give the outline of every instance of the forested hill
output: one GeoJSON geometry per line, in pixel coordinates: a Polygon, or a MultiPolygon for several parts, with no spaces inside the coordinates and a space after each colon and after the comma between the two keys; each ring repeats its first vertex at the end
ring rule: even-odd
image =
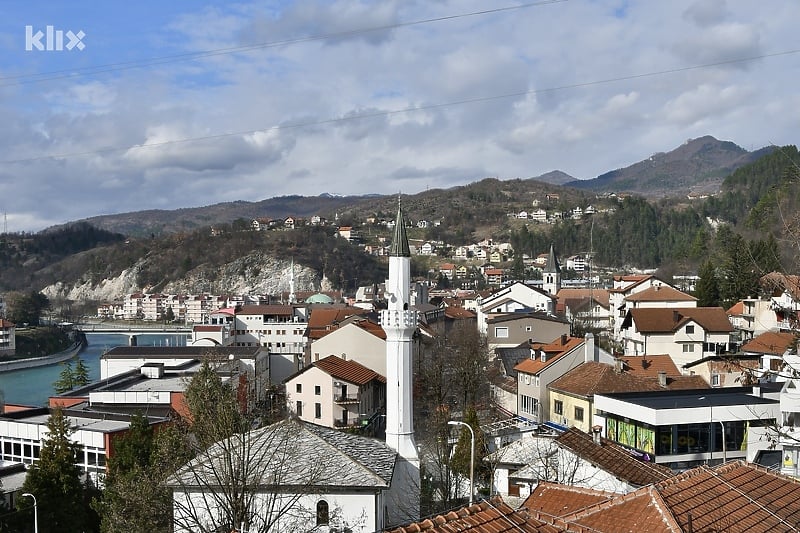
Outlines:
{"type": "MultiPolygon", "coordinates": [[[[776,245],[787,236],[786,230],[798,231],[800,156],[795,146],[782,147],[727,176],[720,195],[704,199],[671,199],[651,201],[635,196],[620,199],[528,180],[486,180],[448,190],[432,190],[403,198],[403,207],[411,222],[428,221],[429,226],[409,228],[409,235],[418,242],[437,241],[453,246],[475,243],[486,238],[511,242],[517,253],[534,257],[553,244],[561,257],[592,252],[597,266],[659,268],[685,273],[696,272],[704,261],[730,262],[733,251],[758,260],[757,271],[785,267],[796,271],[795,246],[776,245]],[[548,225],[517,218],[519,211],[543,208],[549,213],[569,213],[574,207],[596,207],[598,214],[548,225]]],[[[326,278],[337,288],[352,289],[356,283],[381,282],[385,273],[379,259],[334,236],[335,225],[266,232],[251,232],[249,219],[244,218],[234,223],[216,225],[214,236],[208,227],[160,236],[128,237],[80,223],[35,234],[0,235],[0,291],[39,289],[58,281],[66,285],[99,283],[133,267],[140,287],[159,288],[192,272],[213,273],[224,265],[255,252],[282,258],[291,258],[326,278]]],[[[394,217],[397,198],[375,197],[366,206],[364,201],[340,206],[338,224],[356,226],[368,244],[377,246],[389,235],[379,218],[394,217]]],[[[446,247],[438,260],[449,258],[446,247]]],[[[421,266],[418,273],[425,274],[429,265],[421,266]]]]}
{"type": "Polygon", "coordinates": [[[21,233],[0,234],[0,290],[11,288],[25,288],[30,286],[37,271],[61,260],[87,250],[95,249],[110,244],[125,241],[125,236],[95,227],[85,222],[80,222],[54,229],[47,230],[35,234],[21,233]]]}

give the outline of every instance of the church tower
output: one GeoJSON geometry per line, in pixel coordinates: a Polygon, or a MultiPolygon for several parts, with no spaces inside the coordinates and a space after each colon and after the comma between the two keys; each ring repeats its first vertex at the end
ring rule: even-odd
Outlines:
{"type": "Polygon", "coordinates": [[[419,515],[419,494],[420,488],[419,459],[414,435],[413,418],[413,336],[417,326],[417,312],[411,309],[410,272],[410,251],[401,207],[398,200],[397,218],[389,255],[389,278],[386,283],[385,294],[388,309],[381,311],[380,321],[386,335],[386,444],[398,452],[399,457],[392,483],[392,490],[395,502],[388,508],[390,525],[411,520],[417,520],[419,515]]]}
{"type": "Polygon", "coordinates": [[[554,251],[553,244],[551,243],[547,264],[543,272],[543,282],[542,289],[547,292],[556,296],[561,287],[561,268],[554,251]]]}

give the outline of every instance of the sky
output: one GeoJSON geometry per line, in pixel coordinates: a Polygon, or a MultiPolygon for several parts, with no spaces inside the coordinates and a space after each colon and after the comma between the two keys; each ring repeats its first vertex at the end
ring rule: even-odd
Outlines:
{"type": "Polygon", "coordinates": [[[236,200],[256,201],[286,194],[409,194],[470,183],[488,177],[528,179],[556,169],[585,180],[675,148],[687,140],[708,134],[753,150],[769,145],[797,144],[800,121],[800,41],[798,0],[669,0],[562,0],[525,2],[506,0],[397,0],[217,2],[190,0],[0,2],[0,216],[0,231],[37,231],[53,225],[102,214],[201,206],[236,200]],[[47,26],[55,37],[47,43],[47,26]]]}

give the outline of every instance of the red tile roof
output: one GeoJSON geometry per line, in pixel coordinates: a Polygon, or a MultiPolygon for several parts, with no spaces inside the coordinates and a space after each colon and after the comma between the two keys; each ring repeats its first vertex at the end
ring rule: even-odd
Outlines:
{"type": "Polygon", "coordinates": [[[646,377],[657,378],[659,372],[664,372],[671,377],[683,375],[669,355],[663,354],[661,355],[629,356],[620,358],[624,363],[624,371],[632,374],[646,377]]]}
{"type": "Polygon", "coordinates": [[[567,337],[566,342],[562,342],[563,338],[558,339],[552,343],[544,344],[535,343],[530,347],[536,350],[543,350],[546,354],[546,361],[542,362],[540,357],[527,359],[517,364],[514,369],[520,372],[531,374],[537,374],[565,355],[584,343],[584,339],[573,337],[567,337]]]}
{"type": "Polygon", "coordinates": [[[603,307],[608,308],[609,304],[609,294],[608,290],[599,288],[592,289],[574,288],[563,288],[558,291],[557,296],[559,302],[574,301],[587,301],[591,298],[603,307]]]}
{"type": "MultiPolygon", "coordinates": [[[[630,317],[636,325],[636,329],[642,333],[672,333],[690,321],[694,321],[708,332],[717,333],[734,331],[727,314],[721,307],[705,307],[683,308],[637,308],[629,310],[630,317]]],[[[624,322],[628,322],[627,316],[624,322]]]]}
{"type": "Polygon", "coordinates": [[[523,503],[521,507],[531,511],[542,512],[553,516],[560,517],[599,503],[605,502],[614,497],[614,493],[579,487],[548,482],[539,482],[535,489],[523,503]]]}
{"type": "MultiPolygon", "coordinates": [[[[657,378],[625,371],[618,372],[614,365],[596,362],[584,362],[569,371],[548,385],[548,390],[589,398],[597,394],[655,391],[664,390],[660,385],[657,378]]],[[[667,375],[667,390],[708,389],[708,383],[700,376],[667,375]]]]}
{"type": "Polygon", "coordinates": [[[287,315],[291,316],[293,313],[293,307],[290,305],[243,305],[236,308],[236,314],[241,315],[287,315]]]}
{"type": "Polygon", "coordinates": [[[769,354],[782,355],[791,347],[796,343],[797,339],[793,333],[783,332],[765,332],[751,340],[742,346],[741,350],[744,352],[750,352],[762,354],[769,354]]]}
{"type": "Polygon", "coordinates": [[[0,328],[10,328],[15,327],[15,324],[9,321],[4,319],[0,319],[0,328]]]}
{"type": "Polygon", "coordinates": [[[789,293],[795,301],[800,301],[800,276],[796,275],[787,275],[776,272],[771,272],[760,279],[761,286],[774,293],[784,291],[789,293]]]}
{"type": "Polygon", "coordinates": [[[697,298],[676,289],[668,285],[657,285],[626,297],[625,300],[631,302],[677,302],[684,301],[686,302],[697,301],[697,298]]]}
{"type": "Polygon", "coordinates": [[[800,531],[800,481],[737,460],[713,468],[702,466],[612,500],[598,504],[564,517],[568,521],[607,532],[626,531],[671,532],[687,531],[691,521],[691,529],[696,532],[761,533],[780,531],[800,531]]]}
{"type": "Polygon", "coordinates": [[[383,383],[386,382],[385,377],[355,361],[343,359],[337,356],[331,355],[313,363],[313,365],[319,368],[333,377],[356,385],[364,385],[375,379],[383,383]]]}
{"type": "Polygon", "coordinates": [[[741,316],[744,312],[744,304],[741,300],[729,308],[726,312],[729,316],[741,316]]]}

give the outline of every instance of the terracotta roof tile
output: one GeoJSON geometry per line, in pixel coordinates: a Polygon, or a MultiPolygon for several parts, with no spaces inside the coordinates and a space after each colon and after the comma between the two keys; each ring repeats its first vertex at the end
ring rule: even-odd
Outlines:
{"type": "Polygon", "coordinates": [[[563,517],[567,521],[607,532],[676,532],[689,530],[689,521],[694,532],[758,533],[800,531],[800,482],[757,466],[738,461],[734,461],[712,468],[701,466],[625,495],[584,509],[563,517]]]}
{"type": "Polygon", "coordinates": [[[597,288],[593,289],[569,288],[563,288],[558,291],[557,296],[559,302],[570,300],[587,301],[591,298],[603,307],[608,308],[609,304],[609,290],[597,288]]]}
{"type": "Polygon", "coordinates": [[[293,313],[293,307],[290,305],[244,305],[236,308],[235,313],[241,315],[276,315],[291,316],[293,313]]]}
{"type": "Polygon", "coordinates": [[[607,501],[617,494],[614,493],[548,482],[540,482],[529,497],[523,502],[522,507],[532,511],[543,512],[557,517],[561,517],[592,505],[607,501]]]}
{"type": "Polygon", "coordinates": [[[652,355],[625,357],[621,358],[625,364],[624,369],[625,371],[635,375],[657,378],[659,372],[664,372],[669,376],[681,376],[681,373],[670,356],[665,354],[660,355],[652,355]]]}
{"type": "Polygon", "coordinates": [[[669,333],[674,332],[688,322],[692,320],[709,332],[732,332],[733,328],[727,315],[721,307],[698,307],[694,308],[636,308],[629,310],[629,316],[624,319],[623,327],[629,322],[629,318],[634,322],[638,331],[642,333],[669,333]]]}
{"type": "Polygon", "coordinates": [[[333,377],[356,385],[364,385],[375,379],[383,383],[386,382],[385,377],[366,367],[355,361],[343,359],[337,356],[331,355],[313,363],[313,365],[319,368],[333,377]]]}
{"type": "Polygon", "coordinates": [[[697,298],[676,289],[668,285],[657,285],[626,297],[625,300],[631,302],[680,302],[678,301],[688,302],[697,301],[697,298]]]}
{"type": "Polygon", "coordinates": [[[567,337],[566,342],[562,343],[563,337],[551,343],[547,344],[534,344],[531,348],[543,350],[546,354],[546,361],[542,362],[540,356],[535,359],[529,358],[521,362],[514,367],[514,370],[531,374],[536,374],[579,346],[585,341],[581,338],[567,337]]]}
{"type": "Polygon", "coordinates": [[[729,308],[726,312],[729,316],[741,316],[744,312],[744,304],[741,300],[729,308]]]}
{"type": "MultiPolygon", "coordinates": [[[[640,375],[622,370],[618,372],[614,365],[596,362],[584,362],[553,381],[547,388],[551,390],[588,398],[596,394],[655,391],[665,390],[659,383],[657,378],[640,375]]],[[[667,375],[667,383],[666,390],[678,389],[706,389],[710,386],[699,376],[693,376],[667,375]]]]}
{"type": "Polygon", "coordinates": [[[741,350],[744,352],[752,352],[762,354],[769,354],[782,355],[791,347],[795,344],[797,339],[793,333],[783,332],[765,332],[751,340],[742,346],[741,350]]]}

